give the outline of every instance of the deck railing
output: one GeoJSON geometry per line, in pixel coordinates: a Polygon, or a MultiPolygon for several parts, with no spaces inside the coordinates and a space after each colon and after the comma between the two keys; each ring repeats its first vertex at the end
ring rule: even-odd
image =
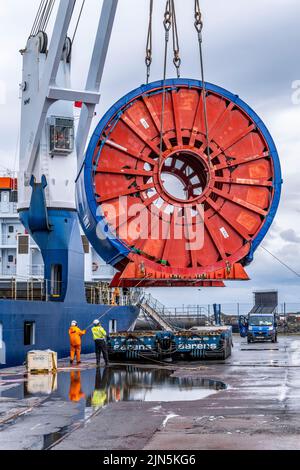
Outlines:
{"type": "MultiPolygon", "coordinates": [[[[150,294],[145,294],[145,291],[141,289],[120,289],[117,291],[109,287],[108,282],[94,283],[86,284],[86,294],[87,302],[93,304],[101,304],[115,306],[125,306],[138,305],[143,301],[148,303],[151,307],[168,320],[185,318],[195,320],[203,323],[212,324],[214,320],[213,309],[213,305],[195,305],[175,307],[166,307],[159,301],[150,294]]],[[[39,270],[38,268],[35,276],[23,282],[16,279],[12,274],[13,269],[7,271],[8,279],[0,281],[0,300],[8,300],[51,301],[55,293],[50,281],[45,282],[42,278],[38,278],[39,270]]],[[[294,332],[300,332],[300,303],[283,303],[278,304],[277,310],[278,322],[281,331],[294,332]]],[[[244,315],[250,312],[253,307],[253,304],[231,303],[224,303],[221,308],[222,314],[222,320],[226,324],[238,325],[238,321],[239,315],[244,315]]],[[[59,286],[54,287],[59,290],[59,286]]]]}
{"type": "MultiPolygon", "coordinates": [[[[37,269],[33,277],[23,281],[19,281],[15,276],[9,279],[0,281],[0,300],[16,300],[39,301],[47,302],[59,297],[59,292],[63,291],[64,286],[57,283],[54,285],[50,281],[46,281],[41,277],[39,277],[40,269],[37,269]]],[[[93,304],[97,304],[116,306],[127,306],[138,305],[143,294],[141,289],[120,289],[118,293],[114,288],[110,288],[108,283],[102,282],[103,283],[86,284],[85,289],[87,302],[93,304]]]]}

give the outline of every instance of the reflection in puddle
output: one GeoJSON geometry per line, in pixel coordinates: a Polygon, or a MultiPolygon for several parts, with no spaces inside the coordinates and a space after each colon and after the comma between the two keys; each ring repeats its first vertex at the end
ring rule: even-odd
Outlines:
{"type": "Polygon", "coordinates": [[[178,378],[172,377],[173,371],[164,369],[150,369],[128,366],[117,366],[103,369],[74,370],[67,372],[62,372],[57,375],[28,375],[23,382],[21,377],[4,378],[5,388],[0,387],[0,396],[15,399],[25,399],[35,397],[46,399],[43,406],[52,405],[47,407],[47,425],[53,425],[55,432],[48,434],[44,434],[42,426],[39,427],[40,434],[34,431],[34,439],[38,439],[38,435],[43,438],[43,449],[47,449],[54,445],[62,438],[80,426],[96,411],[111,403],[135,401],[142,402],[160,402],[193,401],[200,400],[227,388],[223,382],[218,382],[206,379],[178,378]],[[57,407],[69,407],[66,416],[66,426],[62,427],[56,425],[57,413],[57,407]]]}
{"type": "Polygon", "coordinates": [[[87,406],[98,408],[110,403],[124,401],[156,402],[157,401],[169,402],[173,401],[192,401],[201,399],[213,394],[220,390],[225,389],[226,385],[220,382],[218,383],[207,380],[194,380],[190,378],[177,378],[171,377],[173,371],[159,370],[146,370],[127,367],[129,368],[97,370],[95,378],[95,385],[93,393],[87,397],[87,406]]]}
{"type": "Polygon", "coordinates": [[[121,367],[115,367],[111,368],[64,372],[57,375],[29,375],[24,384],[9,384],[13,387],[4,391],[3,396],[20,399],[32,396],[45,396],[49,395],[49,399],[53,398],[76,403],[83,402],[87,408],[98,408],[111,403],[125,401],[155,402],[193,401],[202,399],[227,388],[224,383],[205,379],[180,378],[172,377],[173,371],[162,369],[146,369],[129,366],[121,367]]]}

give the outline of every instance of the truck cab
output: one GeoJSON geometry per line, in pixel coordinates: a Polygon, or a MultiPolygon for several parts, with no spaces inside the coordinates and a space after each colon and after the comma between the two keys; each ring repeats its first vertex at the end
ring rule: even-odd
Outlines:
{"type": "Polygon", "coordinates": [[[260,341],[271,341],[276,344],[277,340],[277,322],[275,314],[270,314],[255,313],[247,315],[249,317],[240,317],[240,330],[242,338],[247,336],[248,343],[260,341]]]}

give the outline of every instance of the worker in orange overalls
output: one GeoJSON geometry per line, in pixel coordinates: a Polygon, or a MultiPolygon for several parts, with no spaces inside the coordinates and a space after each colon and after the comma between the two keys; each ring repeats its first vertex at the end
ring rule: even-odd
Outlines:
{"type": "Polygon", "coordinates": [[[70,364],[72,365],[74,361],[75,356],[75,354],[78,366],[81,362],[81,346],[82,342],[81,338],[87,333],[84,329],[83,331],[78,328],[78,323],[75,321],[73,321],[69,330],[70,342],[70,364]]]}
{"type": "Polygon", "coordinates": [[[85,398],[85,394],[82,392],[81,383],[81,372],[79,371],[71,371],[70,378],[71,379],[70,383],[69,400],[73,402],[78,402],[82,399],[85,398]]]}

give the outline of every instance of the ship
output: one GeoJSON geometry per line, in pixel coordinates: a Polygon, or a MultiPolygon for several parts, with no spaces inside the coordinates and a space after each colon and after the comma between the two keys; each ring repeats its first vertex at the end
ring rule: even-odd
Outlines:
{"type": "MultiPolygon", "coordinates": [[[[21,89],[21,111],[19,168],[17,188],[13,177],[2,181],[8,191],[2,191],[2,204],[14,204],[25,231],[18,232],[12,224],[8,224],[7,245],[2,250],[1,265],[6,279],[2,280],[0,302],[0,368],[24,364],[28,351],[52,349],[61,358],[69,356],[69,327],[74,319],[82,329],[88,329],[83,341],[82,352],[86,355],[94,350],[94,342],[89,328],[95,319],[99,319],[107,332],[127,331],[133,327],[139,314],[138,301],[139,289],[125,290],[115,297],[105,282],[85,281],[85,258],[90,247],[82,236],[76,201],[76,179],[85,156],[85,149],[96,106],[100,100],[99,88],[117,6],[116,2],[106,2],[100,16],[90,67],[87,86],[84,90],[72,90],[72,42],[67,33],[74,11],[75,1],[64,1],[59,4],[51,39],[46,33],[45,12],[39,9],[25,47],[21,51],[23,66],[21,89]],[[75,121],[76,103],[82,103],[82,108],[78,125],[75,121]],[[32,263],[28,262],[31,255],[39,261],[32,263]],[[28,264],[36,270],[28,275],[28,264]],[[13,238],[17,247],[8,245],[13,238]],[[18,266],[15,257],[16,248],[18,255],[18,266]]],[[[98,271],[97,261],[92,260],[92,270],[98,271]]]]}
{"type": "MultiPolygon", "coordinates": [[[[25,229],[18,216],[17,207],[18,202],[17,179],[8,174],[0,178],[0,247],[1,251],[0,264],[0,368],[19,365],[24,362],[28,352],[34,349],[40,350],[51,349],[57,351],[60,357],[67,357],[69,353],[68,344],[68,331],[71,321],[76,319],[83,329],[91,324],[95,318],[102,317],[103,326],[111,333],[130,329],[135,323],[139,311],[137,305],[140,294],[138,290],[120,292],[119,305],[115,305],[114,291],[109,286],[114,270],[97,255],[89,244],[84,235],[79,232],[76,260],[76,271],[71,276],[65,292],[65,299],[61,302],[57,297],[59,288],[51,292],[51,286],[44,278],[44,263],[39,247],[25,229]]],[[[87,333],[83,341],[83,353],[93,353],[94,346],[91,334],[87,333]]]]}

